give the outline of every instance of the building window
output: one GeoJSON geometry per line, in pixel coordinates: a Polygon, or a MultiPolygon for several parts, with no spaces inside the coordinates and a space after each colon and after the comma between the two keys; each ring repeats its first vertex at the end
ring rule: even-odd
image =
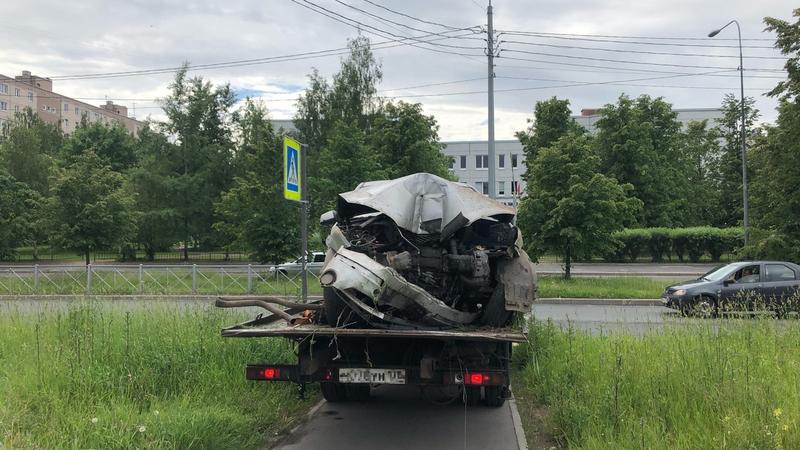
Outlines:
{"type": "Polygon", "coordinates": [[[15,105],[15,113],[21,112],[20,111],[20,107],[19,105],[15,105]]]}
{"type": "Polygon", "coordinates": [[[467,165],[467,156],[465,155],[461,155],[460,158],[460,169],[466,169],[467,165]]]}
{"type": "Polygon", "coordinates": [[[8,85],[6,84],[0,84],[0,94],[7,94],[8,92],[8,85]]]}
{"type": "Polygon", "coordinates": [[[65,118],[66,119],[63,119],[64,128],[65,127],[67,127],[69,123],[69,120],[65,118]]]}
{"type": "Polygon", "coordinates": [[[499,181],[498,184],[497,195],[505,195],[505,182],[503,181],[499,181]]]}
{"type": "Polygon", "coordinates": [[[513,168],[517,168],[518,166],[518,155],[516,154],[511,154],[511,167],[513,168]]]}
{"type": "Polygon", "coordinates": [[[6,111],[8,106],[8,103],[3,101],[0,101],[0,111],[6,111]]]}
{"type": "Polygon", "coordinates": [[[74,109],[74,113],[75,115],[79,115],[80,111],[78,107],[75,107],[74,109]]]}
{"type": "Polygon", "coordinates": [[[476,169],[488,169],[488,155],[475,155],[476,167],[476,169]]]}
{"type": "Polygon", "coordinates": [[[502,168],[501,169],[505,167],[505,155],[503,154],[499,154],[498,157],[498,168],[502,168]]]}
{"type": "Polygon", "coordinates": [[[452,157],[448,157],[448,165],[450,170],[453,170],[455,165],[455,159],[452,157]]]}
{"type": "Polygon", "coordinates": [[[484,195],[488,195],[488,182],[484,182],[480,181],[479,182],[475,182],[476,190],[484,195]]]}
{"type": "Polygon", "coordinates": [[[29,91],[28,92],[28,97],[29,101],[33,101],[33,92],[29,91]]]}
{"type": "Polygon", "coordinates": [[[63,106],[63,112],[69,112],[69,105],[68,103],[64,103],[63,106]]]}
{"type": "Polygon", "coordinates": [[[18,97],[20,96],[20,90],[19,88],[15,88],[15,96],[18,97]]]}

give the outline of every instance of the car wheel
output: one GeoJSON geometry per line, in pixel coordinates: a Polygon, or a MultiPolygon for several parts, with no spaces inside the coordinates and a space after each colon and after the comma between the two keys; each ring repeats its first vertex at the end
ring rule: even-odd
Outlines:
{"type": "Polygon", "coordinates": [[[345,305],[334,288],[326,287],[323,290],[323,305],[324,319],[325,323],[334,327],[340,325],[337,321],[345,319],[342,315],[345,305]]]}
{"type": "Polygon", "coordinates": [[[506,399],[504,394],[505,386],[485,386],[484,388],[485,402],[487,406],[494,407],[499,407],[505,404],[506,399]]]}
{"type": "Polygon", "coordinates": [[[717,316],[717,305],[716,301],[712,298],[708,296],[698,296],[692,303],[692,311],[696,316],[704,318],[709,318],[717,316]]]}
{"type": "Polygon", "coordinates": [[[464,401],[467,406],[477,406],[481,399],[481,388],[473,386],[464,386],[464,401]]]}
{"type": "Polygon", "coordinates": [[[492,327],[503,327],[511,323],[514,312],[506,310],[505,295],[504,285],[502,283],[498,283],[493,292],[489,300],[487,305],[485,305],[483,313],[480,320],[482,324],[492,327]]]}

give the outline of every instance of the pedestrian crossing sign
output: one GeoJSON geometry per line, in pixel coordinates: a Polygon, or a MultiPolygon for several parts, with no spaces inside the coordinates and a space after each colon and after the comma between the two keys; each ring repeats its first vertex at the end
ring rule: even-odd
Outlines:
{"type": "Polygon", "coordinates": [[[302,188],[303,178],[301,162],[302,157],[300,144],[292,139],[285,137],[284,140],[283,164],[284,182],[284,197],[289,200],[298,201],[302,201],[302,188]]]}

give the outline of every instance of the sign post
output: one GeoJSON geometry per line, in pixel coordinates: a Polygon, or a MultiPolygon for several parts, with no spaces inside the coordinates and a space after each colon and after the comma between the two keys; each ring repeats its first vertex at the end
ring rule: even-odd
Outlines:
{"type": "Polygon", "coordinates": [[[306,161],[307,147],[290,138],[285,137],[283,147],[283,181],[284,199],[300,202],[301,259],[302,269],[301,275],[302,279],[301,295],[303,302],[307,302],[308,288],[307,263],[308,255],[308,195],[306,183],[306,161]]]}

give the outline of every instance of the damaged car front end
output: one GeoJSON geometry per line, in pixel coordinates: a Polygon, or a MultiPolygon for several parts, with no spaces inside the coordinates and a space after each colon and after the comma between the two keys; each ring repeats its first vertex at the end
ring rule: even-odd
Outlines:
{"type": "Polygon", "coordinates": [[[326,240],[327,254],[320,278],[324,291],[325,320],[332,326],[346,326],[352,323],[365,323],[376,328],[440,329],[477,325],[503,327],[511,322],[515,313],[528,312],[536,296],[536,280],[534,268],[522,247],[522,238],[513,221],[516,210],[484,196],[468,185],[449,181],[425,172],[397,179],[362,183],[353,191],[340,194],[335,212],[324,215],[324,221],[335,222],[326,240]]]}

